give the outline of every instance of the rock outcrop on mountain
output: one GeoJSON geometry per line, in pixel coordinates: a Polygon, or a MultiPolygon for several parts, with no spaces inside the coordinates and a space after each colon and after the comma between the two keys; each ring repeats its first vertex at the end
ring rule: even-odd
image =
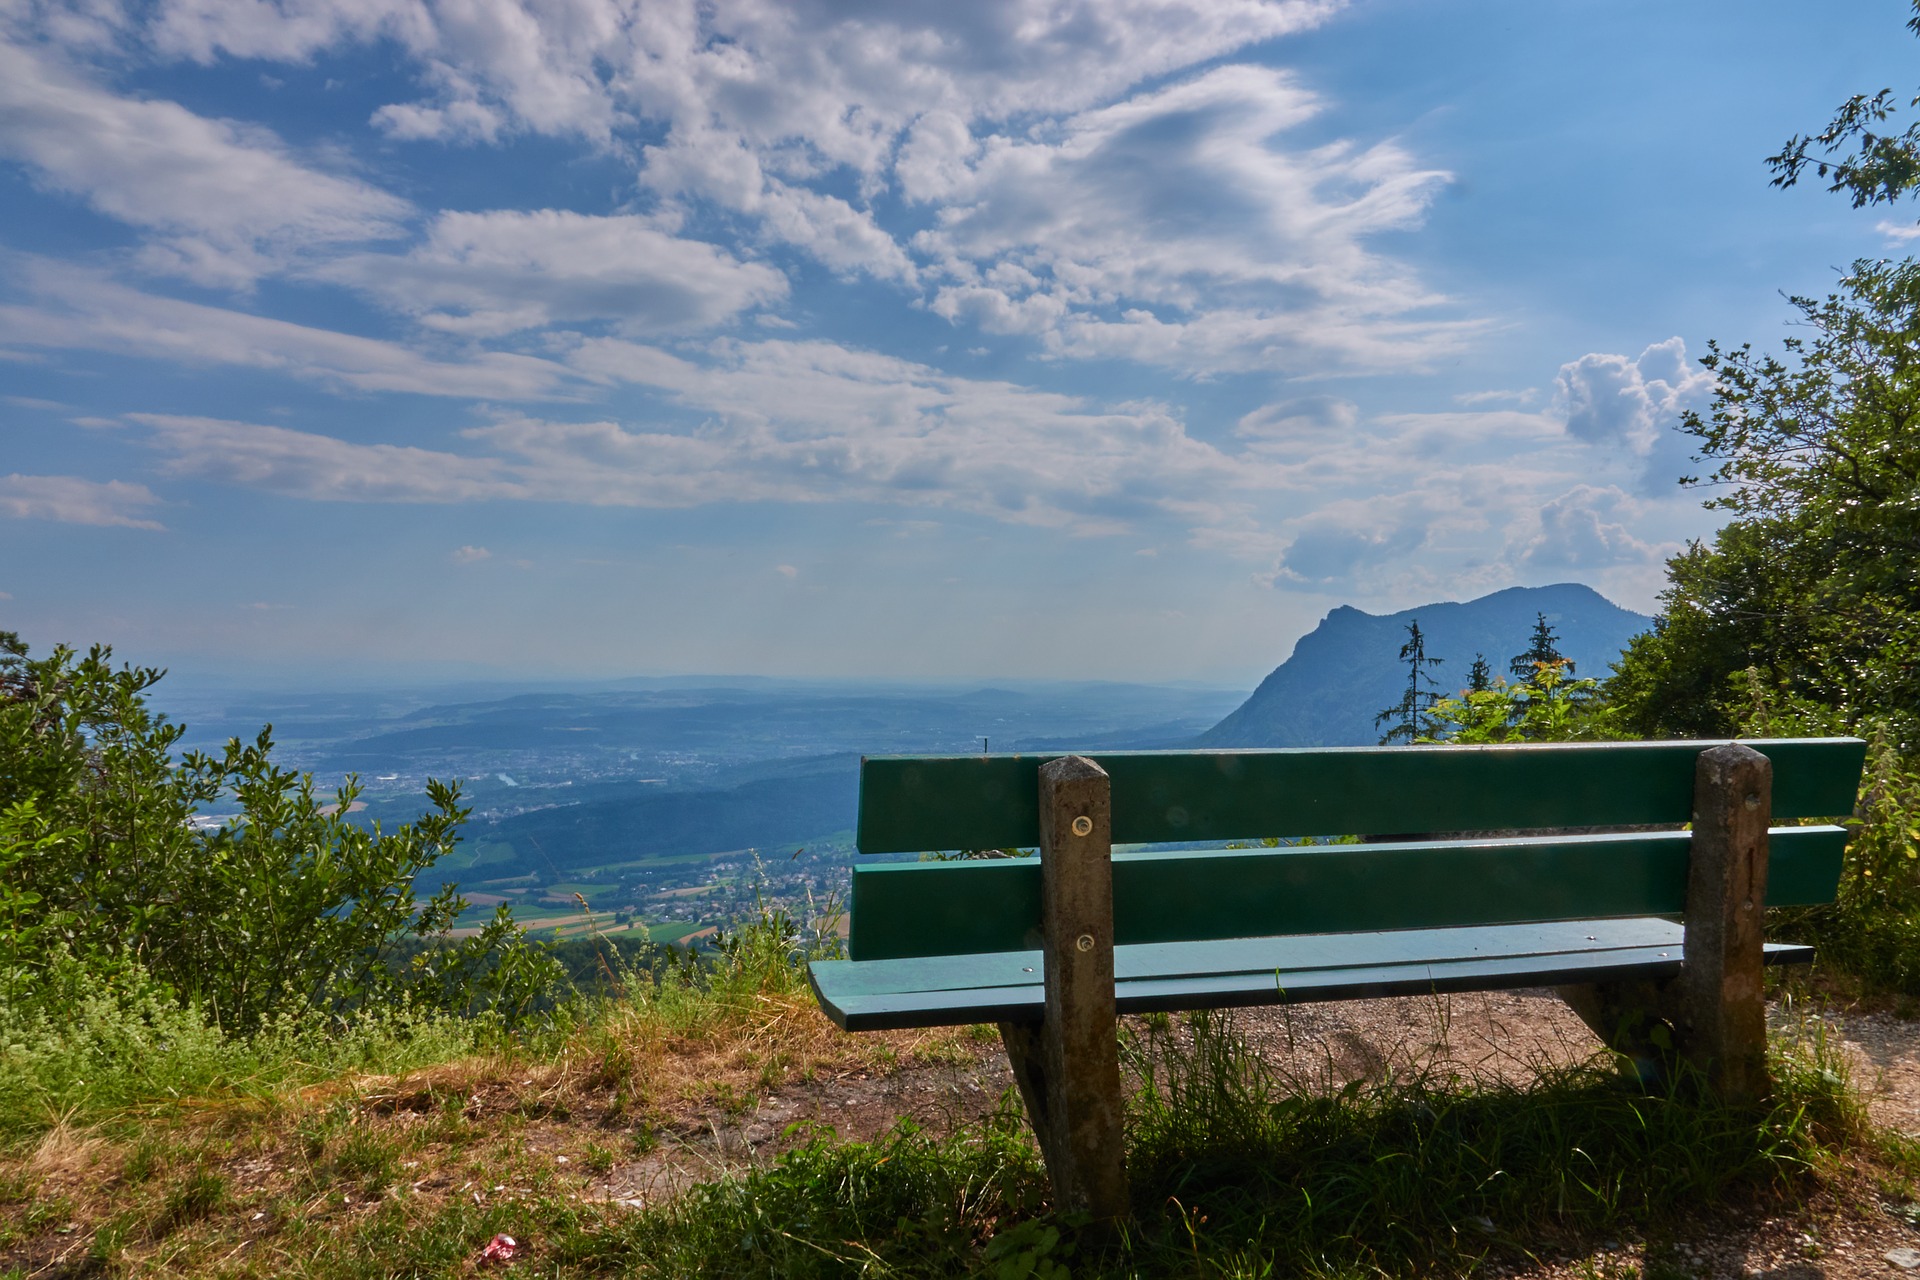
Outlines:
{"type": "Polygon", "coordinates": [[[1604,677],[1632,637],[1650,627],[1652,619],[1617,606],[1584,584],[1568,583],[1536,588],[1514,587],[1472,601],[1435,603],[1379,617],[1345,605],[1333,610],[1257,688],[1247,701],[1201,737],[1195,745],[1226,747],[1279,747],[1374,744],[1382,731],[1373,725],[1376,712],[1398,701],[1405,687],[1406,667],[1396,658],[1411,620],[1417,620],[1425,637],[1427,655],[1445,660],[1431,672],[1441,693],[1454,694],[1465,684],[1475,653],[1484,654],[1495,675],[1508,676],[1508,659],[1526,649],[1538,614],[1544,614],[1557,633],[1560,651],[1575,662],[1578,676],[1604,677]]]}

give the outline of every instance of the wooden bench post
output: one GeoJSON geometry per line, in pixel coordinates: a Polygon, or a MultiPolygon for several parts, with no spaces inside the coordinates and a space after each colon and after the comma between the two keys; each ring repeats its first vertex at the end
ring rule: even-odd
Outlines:
{"type": "Polygon", "coordinates": [[[1671,979],[1603,982],[1559,987],[1557,992],[1609,1047],[1629,1058],[1644,1082],[1663,1077],[1665,1052],[1658,1044],[1654,1028],[1665,1022],[1674,1029],[1674,1050],[1702,1071],[1709,1086],[1730,1102],[1755,1102],[1768,1095],[1763,971],[1763,921],[1768,861],[1772,766],[1766,755],[1733,742],[1704,751],[1697,757],[1681,972],[1671,979]]]}
{"type": "Polygon", "coordinates": [[[1111,853],[1111,787],[1107,772],[1083,757],[1068,756],[1045,763],[1039,770],[1039,795],[1045,1011],[1040,1023],[1002,1023],[1001,1032],[1052,1181],[1058,1208],[1112,1220],[1127,1213],[1129,1194],[1124,1158],[1124,1114],[1117,1049],[1111,853]]]}
{"type": "Polygon", "coordinates": [[[1731,743],[1701,752],[1697,762],[1682,971],[1676,982],[1676,1014],[1683,1055],[1705,1072],[1709,1084],[1723,1097],[1736,1102],[1758,1101],[1768,1094],[1763,970],[1763,923],[1771,813],[1772,764],[1766,756],[1740,743],[1731,743]]]}

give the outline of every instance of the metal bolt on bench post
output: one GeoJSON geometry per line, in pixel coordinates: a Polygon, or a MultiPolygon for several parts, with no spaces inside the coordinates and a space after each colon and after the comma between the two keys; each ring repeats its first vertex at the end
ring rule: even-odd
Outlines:
{"type": "Polygon", "coordinates": [[[1109,1220],[1126,1214],[1129,1195],[1124,1159],[1123,1108],[1117,1052],[1111,851],[1111,786],[1104,769],[1084,757],[1068,756],[1045,763],[1039,770],[1039,794],[1045,1010],[1041,1023],[1002,1023],[1001,1031],[1049,1171],[1059,1208],[1109,1220]]]}

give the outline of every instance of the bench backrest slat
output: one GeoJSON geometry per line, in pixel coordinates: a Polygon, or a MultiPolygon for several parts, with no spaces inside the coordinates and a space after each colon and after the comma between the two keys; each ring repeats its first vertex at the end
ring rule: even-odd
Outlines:
{"type": "MultiPolygon", "coordinates": [[[[1309,848],[1119,854],[1113,858],[1115,942],[1129,944],[1305,933],[1336,933],[1680,913],[1685,902],[1690,835],[1675,831],[1483,841],[1318,846],[1309,848]]],[[[849,953],[856,960],[964,954],[1037,948],[1041,915],[1041,882],[1038,858],[871,865],[853,871],[849,953]]],[[[1822,826],[1775,829],[1770,836],[1768,906],[1804,905],[1832,900],[1839,877],[1846,829],[1822,826]]]]}
{"type": "MultiPolygon", "coordinates": [[[[1265,751],[1089,753],[1112,776],[1113,840],[1121,844],[1218,841],[1276,836],[1378,835],[1541,828],[1677,825],[1689,821],[1696,759],[1712,742],[1649,742],[1462,747],[1321,748],[1265,751]]],[[[865,854],[1035,846],[1038,840],[1037,770],[1050,754],[867,758],[862,763],[857,846],[865,854]]],[[[1861,739],[1746,740],[1774,763],[1774,819],[1835,818],[1851,813],[1866,750],[1861,739]]]]}

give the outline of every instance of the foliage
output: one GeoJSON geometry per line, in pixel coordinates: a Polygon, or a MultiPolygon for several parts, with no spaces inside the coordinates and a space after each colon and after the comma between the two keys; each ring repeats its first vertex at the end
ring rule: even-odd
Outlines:
{"type": "Polygon", "coordinates": [[[1539,664],[1528,679],[1513,685],[1499,678],[1482,690],[1466,689],[1458,697],[1439,700],[1431,711],[1431,729],[1421,742],[1447,742],[1462,745],[1531,742],[1614,740],[1624,736],[1600,692],[1598,680],[1568,678],[1572,664],[1563,661],[1539,664]]]}
{"type": "Polygon", "coordinates": [[[1557,649],[1558,637],[1543,613],[1537,613],[1535,625],[1529,639],[1529,647],[1510,659],[1510,672],[1518,680],[1529,680],[1539,668],[1546,666],[1562,668],[1562,674],[1568,678],[1575,674],[1575,664],[1557,649]]]}
{"type": "MultiPolygon", "coordinates": [[[[1791,298],[1807,334],[1786,339],[1780,357],[1713,345],[1701,362],[1717,379],[1710,410],[1684,414],[1680,426],[1696,440],[1715,495],[1707,504],[1732,516],[1709,545],[1697,543],[1669,562],[1669,583],[1655,628],[1633,641],[1604,688],[1621,726],[1651,736],[1861,734],[1873,743],[1836,903],[1789,913],[1781,927],[1819,945],[1823,959],[1871,987],[1920,995],[1920,823],[1920,472],[1920,262],[1858,261],[1827,299],[1791,298]]],[[[1810,166],[1857,207],[1894,201],[1920,185],[1920,126],[1896,134],[1880,128],[1896,111],[1890,90],[1850,98],[1822,133],[1793,139],[1770,160],[1777,186],[1793,186],[1810,166]]],[[[1908,27],[1920,35],[1920,2],[1908,27]]]]}
{"type": "MultiPolygon", "coordinates": [[[[1909,996],[1920,995],[1920,767],[1898,750],[1883,719],[1856,726],[1869,737],[1867,761],[1834,903],[1776,912],[1768,932],[1817,945],[1821,962],[1871,989],[1909,996]]],[[[1768,686],[1759,669],[1749,669],[1740,681],[1746,700],[1737,728],[1743,737],[1797,737],[1829,735],[1847,730],[1837,710],[1768,686]]]]}
{"type": "Polygon", "coordinates": [[[1432,733],[1431,709],[1440,697],[1436,683],[1427,669],[1442,664],[1443,659],[1427,657],[1425,650],[1425,638],[1415,618],[1408,623],[1408,639],[1399,652],[1399,659],[1408,665],[1408,687],[1399,702],[1380,711],[1375,717],[1375,727],[1392,722],[1390,727],[1380,740],[1382,744],[1398,741],[1416,742],[1432,733]]]}
{"type": "MultiPolygon", "coordinates": [[[[1726,733],[1742,716],[1736,684],[1749,667],[1787,699],[1832,708],[1839,724],[1858,725],[1885,715],[1902,750],[1912,752],[1920,703],[1920,439],[1914,428],[1920,397],[1920,263],[1859,261],[1828,299],[1791,298],[1810,337],[1786,339],[1782,358],[1712,344],[1702,363],[1718,382],[1710,411],[1684,414],[1680,427],[1695,437],[1719,495],[1707,503],[1734,516],[1709,547],[1696,544],[1670,563],[1670,583],[1656,628],[1628,649],[1608,690],[1626,720],[1643,733],[1701,735],[1726,733]]],[[[1920,125],[1897,132],[1882,127],[1897,111],[1891,90],[1852,96],[1819,134],[1792,137],[1768,162],[1777,186],[1793,187],[1810,167],[1857,208],[1895,201],[1920,186],[1920,125]]],[[[1907,28],[1920,35],[1920,0],[1907,28]]]]}
{"type": "MultiPolygon", "coordinates": [[[[1920,184],[1920,125],[1911,125],[1897,133],[1879,131],[1879,126],[1896,113],[1895,96],[1890,88],[1871,95],[1858,93],[1847,100],[1819,133],[1810,136],[1796,135],[1787,141],[1780,152],[1765,161],[1774,172],[1774,186],[1794,187],[1809,166],[1822,179],[1831,179],[1828,191],[1848,193],[1854,208],[1894,202],[1920,184]],[[1808,150],[1817,147],[1826,159],[1811,157],[1808,150]],[[1843,154],[1850,144],[1852,155],[1843,154]]],[[[1915,16],[1905,24],[1915,34],[1920,36],[1920,0],[1915,0],[1915,16]]],[[[1907,105],[1920,107],[1920,96],[1907,105]]]]}
{"type": "Polygon", "coordinates": [[[1414,740],[1427,743],[1445,742],[1462,745],[1619,739],[1625,735],[1595,679],[1573,679],[1575,664],[1558,650],[1558,637],[1543,613],[1539,613],[1526,649],[1509,660],[1515,681],[1491,677],[1484,655],[1477,653],[1466,685],[1456,697],[1438,699],[1431,708],[1427,731],[1414,740]]]}
{"type": "Polygon", "coordinates": [[[1625,652],[1607,689],[1626,726],[1650,736],[1727,734],[1740,717],[1739,677],[1749,666],[1789,696],[1835,709],[1844,724],[1888,714],[1897,740],[1910,745],[1920,720],[1920,412],[1920,263],[1908,262],[1860,262],[1826,300],[1791,299],[1812,336],[1786,339],[1784,358],[1713,347],[1702,363],[1717,376],[1717,389],[1709,413],[1688,412],[1680,425],[1698,441],[1702,459],[1717,464],[1706,480],[1721,491],[1707,504],[1733,514],[1710,546],[1696,544],[1670,563],[1662,617],[1625,652]]]}
{"type": "Polygon", "coordinates": [[[56,956],[85,961],[102,974],[137,969],[226,1032],[247,1034],[276,1019],[320,1012],[343,1020],[375,1007],[497,1012],[510,1019],[530,1009],[559,974],[550,957],[529,942],[504,908],[476,935],[452,940],[448,932],[466,904],[451,885],[420,904],[414,879],[452,848],[465,813],[456,787],[428,782],[433,812],[391,831],[360,828],[347,819],[359,789],[352,779],[324,802],[309,776],[275,766],[269,729],[249,745],[231,740],[222,755],[171,753],[183,730],[150,710],[145,696],[162,672],[112,665],[110,651],[98,646],[82,658],[64,647],[36,661],[14,634],[0,632],[0,864],[7,884],[0,908],[0,992],[12,1003],[44,997],[56,956]],[[407,938],[442,940],[402,965],[393,963],[396,944],[407,938]],[[238,812],[219,822],[201,816],[215,804],[238,812]]]}

